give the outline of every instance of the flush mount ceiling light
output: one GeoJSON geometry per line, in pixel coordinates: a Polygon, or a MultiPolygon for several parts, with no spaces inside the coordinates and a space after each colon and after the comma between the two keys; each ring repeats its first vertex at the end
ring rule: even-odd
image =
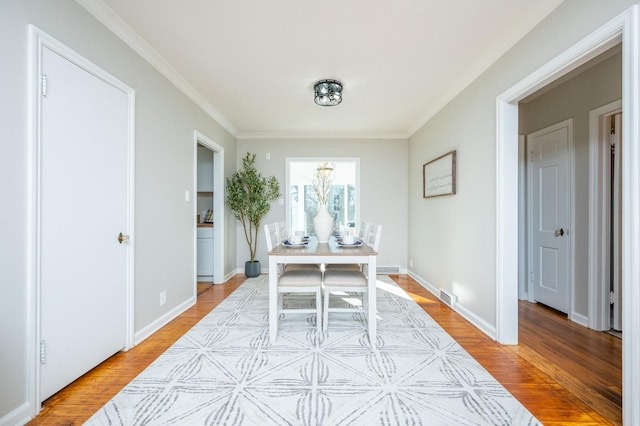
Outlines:
{"type": "Polygon", "coordinates": [[[343,86],[342,83],[336,80],[324,79],[315,83],[314,87],[315,97],[314,99],[316,104],[323,106],[334,106],[340,104],[342,100],[342,90],[343,86]]]}

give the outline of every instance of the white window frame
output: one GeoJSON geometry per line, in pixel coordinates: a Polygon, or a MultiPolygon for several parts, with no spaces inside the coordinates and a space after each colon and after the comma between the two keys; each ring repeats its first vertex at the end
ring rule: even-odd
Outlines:
{"type": "Polygon", "coordinates": [[[290,166],[292,162],[303,162],[320,163],[326,161],[331,163],[350,162],[355,163],[355,183],[356,187],[355,202],[355,223],[356,229],[358,229],[360,217],[360,194],[361,190],[360,179],[360,158],[356,157],[285,157],[285,190],[283,191],[285,194],[285,213],[286,229],[290,230],[291,224],[291,196],[289,188],[291,184],[290,179],[290,166]]]}

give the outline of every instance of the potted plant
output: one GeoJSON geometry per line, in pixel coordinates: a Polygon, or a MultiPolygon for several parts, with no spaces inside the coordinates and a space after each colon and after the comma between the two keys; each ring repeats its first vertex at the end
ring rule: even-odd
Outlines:
{"type": "Polygon", "coordinates": [[[250,260],[245,263],[245,276],[254,278],[260,274],[260,262],[255,260],[258,236],[261,220],[270,208],[270,202],[276,199],[280,196],[279,184],[273,176],[266,178],[261,175],[255,167],[255,154],[247,153],[242,160],[242,167],[231,176],[226,178],[226,204],[232,212],[235,218],[242,223],[245,237],[250,251],[250,260]]]}

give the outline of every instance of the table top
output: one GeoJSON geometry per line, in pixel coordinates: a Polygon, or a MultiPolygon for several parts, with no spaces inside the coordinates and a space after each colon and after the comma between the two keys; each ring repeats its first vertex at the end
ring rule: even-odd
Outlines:
{"type": "Polygon", "coordinates": [[[309,240],[309,244],[303,247],[288,247],[281,244],[273,248],[268,255],[285,256],[370,256],[378,254],[372,247],[366,244],[356,247],[347,247],[339,245],[334,236],[332,236],[328,243],[318,243],[317,238],[313,235],[309,240]]]}

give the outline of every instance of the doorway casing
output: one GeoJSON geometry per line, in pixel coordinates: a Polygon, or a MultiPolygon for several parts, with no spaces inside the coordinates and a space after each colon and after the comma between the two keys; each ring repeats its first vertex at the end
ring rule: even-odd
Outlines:
{"type": "Polygon", "coordinates": [[[626,142],[623,161],[622,194],[623,211],[622,218],[623,321],[627,330],[623,344],[623,420],[625,424],[640,424],[640,405],[633,403],[640,399],[640,288],[637,284],[640,280],[640,148],[639,140],[640,132],[640,35],[639,13],[640,7],[636,4],[513,86],[497,98],[496,109],[496,335],[498,342],[505,344],[518,344],[518,237],[518,197],[518,102],[562,76],[614,46],[622,42],[623,68],[622,74],[623,96],[622,108],[627,119],[623,121],[622,138],[626,142]]]}

